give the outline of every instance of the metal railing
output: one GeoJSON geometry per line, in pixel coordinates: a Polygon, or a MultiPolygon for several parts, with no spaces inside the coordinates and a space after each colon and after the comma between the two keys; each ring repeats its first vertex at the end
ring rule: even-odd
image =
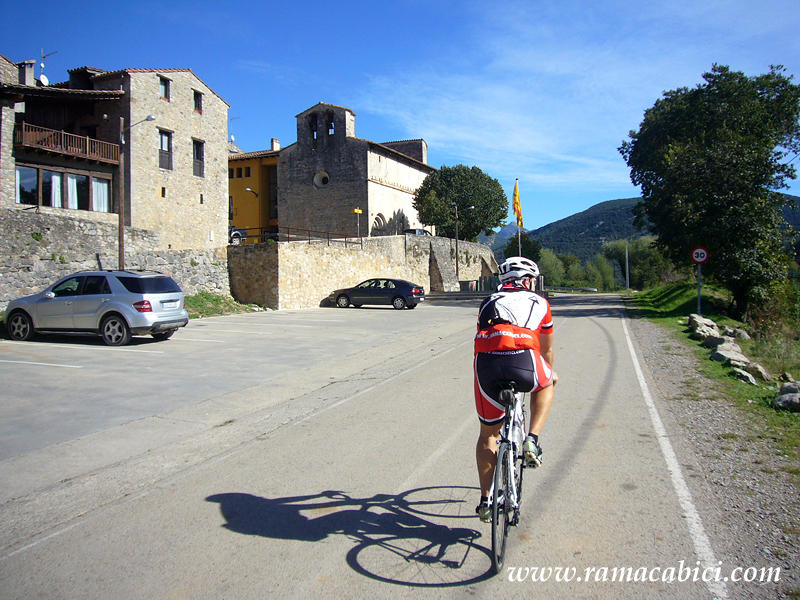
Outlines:
{"type": "Polygon", "coordinates": [[[119,163],[120,145],[94,139],[86,136],[80,136],[62,131],[49,129],[22,122],[15,127],[14,145],[35,148],[53,152],[115,164],[119,163]]]}
{"type": "Polygon", "coordinates": [[[236,244],[240,243],[284,242],[296,242],[313,243],[329,245],[342,244],[346,246],[353,245],[363,249],[363,236],[349,236],[342,234],[287,227],[279,227],[275,228],[235,228],[231,233],[231,243],[236,244]]]}

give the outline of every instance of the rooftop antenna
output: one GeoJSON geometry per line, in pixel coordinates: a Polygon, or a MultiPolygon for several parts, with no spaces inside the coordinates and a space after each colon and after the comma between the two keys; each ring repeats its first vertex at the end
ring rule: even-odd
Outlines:
{"type": "Polygon", "coordinates": [[[49,86],[49,81],[44,73],[45,61],[46,58],[58,52],[56,51],[51,52],[45,55],[44,50],[42,47],[40,57],[40,77],[39,79],[43,86],[49,86]]]}
{"type": "MultiPolygon", "coordinates": [[[[240,119],[240,117],[238,115],[237,117],[233,117],[229,119],[229,132],[230,134],[231,124],[234,120],[240,119]]],[[[235,142],[235,139],[233,135],[231,133],[230,136],[230,140],[231,142],[235,142]]]]}

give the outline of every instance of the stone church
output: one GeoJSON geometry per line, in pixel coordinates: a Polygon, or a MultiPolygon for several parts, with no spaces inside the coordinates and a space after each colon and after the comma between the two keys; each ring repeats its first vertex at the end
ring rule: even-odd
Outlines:
{"type": "Polygon", "coordinates": [[[427,144],[423,139],[378,143],[355,137],[355,114],[350,108],[320,103],[297,115],[297,142],[280,150],[277,172],[279,226],[296,229],[322,231],[350,236],[376,236],[400,234],[406,229],[422,228],[412,202],[414,194],[427,175],[437,170],[427,164],[427,144]]]}

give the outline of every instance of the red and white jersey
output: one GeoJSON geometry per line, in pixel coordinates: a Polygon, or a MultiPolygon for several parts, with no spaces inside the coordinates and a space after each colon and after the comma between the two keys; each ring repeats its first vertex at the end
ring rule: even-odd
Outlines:
{"type": "Polygon", "coordinates": [[[497,292],[486,298],[481,305],[478,317],[478,332],[475,339],[475,353],[484,352],[501,352],[525,349],[539,350],[539,334],[552,334],[553,322],[549,304],[546,299],[531,291],[509,286],[505,286],[497,292]]]}

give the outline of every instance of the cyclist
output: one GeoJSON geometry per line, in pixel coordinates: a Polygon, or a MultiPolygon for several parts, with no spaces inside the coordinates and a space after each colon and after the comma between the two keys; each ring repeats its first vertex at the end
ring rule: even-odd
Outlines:
{"type": "Polygon", "coordinates": [[[553,325],[550,307],[546,299],[534,292],[539,270],[535,262],[523,257],[512,257],[499,266],[500,285],[498,290],[483,301],[479,310],[474,361],[476,407],[481,425],[480,433],[476,447],[476,459],[482,497],[476,511],[483,522],[491,522],[491,506],[488,498],[494,475],[500,430],[505,416],[505,408],[497,402],[499,391],[495,384],[498,379],[515,380],[518,392],[531,392],[531,414],[529,432],[523,444],[523,452],[526,466],[537,467],[541,464],[542,450],[538,439],[552,404],[554,396],[554,386],[558,378],[553,369],[553,325]]]}

